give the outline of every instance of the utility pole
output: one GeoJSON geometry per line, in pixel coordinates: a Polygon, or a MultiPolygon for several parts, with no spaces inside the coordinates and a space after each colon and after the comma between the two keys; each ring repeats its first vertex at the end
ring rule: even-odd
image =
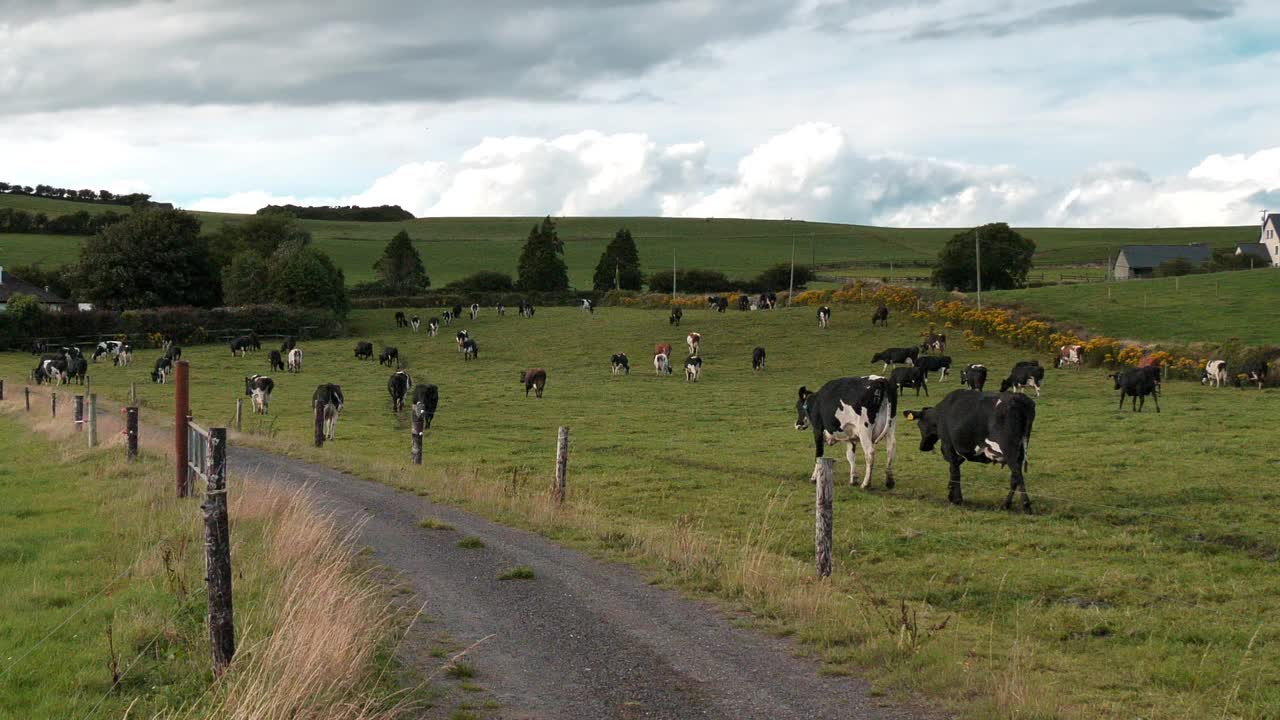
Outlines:
{"type": "Polygon", "coordinates": [[[811,232],[811,264],[810,269],[812,270],[816,264],[816,241],[815,234],[811,232]]]}
{"type": "Polygon", "coordinates": [[[794,293],[795,258],[796,243],[796,239],[793,235],[793,240],[791,256],[791,263],[790,282],[788,294],[788,299],[787,303],[789,308],[791,306],[794,293]]]}
{"type": "Polygon", "coordinates": [[[982,310],[981,283],[981,265],[980,242],[980,229],[975,227],[975,245],[977,301],[978,309],[982,310]]]}
{"type": "Polygon", "coordinates": [[[615,290],[620,290],[620,263],[615,263],[615,290]]]}
{"type": "Polygon", "coordinates": [[[677,274],[676,265],[676,254],[673,249],[673,263],[672,286],[672,301],[674,306],[677,287],[677,282],[676,278],[677,274]]]}

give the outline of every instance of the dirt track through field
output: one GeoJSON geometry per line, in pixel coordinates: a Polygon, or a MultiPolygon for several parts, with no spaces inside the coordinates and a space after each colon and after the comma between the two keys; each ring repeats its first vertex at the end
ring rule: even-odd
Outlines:
{"type": "MultiPolygon", "coordinates": [[[[293,488],[305,487],[321,509],[331,511],[340,522],[360,525],[360,542],[372,549],[372,559],[399,574],[399,585],[412,590],[430,622],[418,622],[406,640],[407,656],[426,674],[441,664],[426,651],[443,633],[460,649],[487,638],[466,655],[477,672],[475,679],[502,706],[481,715],[511,719],[772,718],[900,720],[942,715],[896,705],[873,696],[867,684],[855,678],[821,676],[816,660],[794,657],[795,643],[733,626],[723,611],[647,584],[639,572],[562,547],[532,533],[503,526],[470,513],[324,467],[233,444],[229,456],[231,475],[248,474],[293,488]],[[532,568],[533,579],[499,581],[497,575],[518,565],[532,568]],[[418,523],[429,516],[452,526],[450,530],[424,529],[418,523]],[[456,544],[464,535],[481,539],[484,548],[464,549],[456,544]]],[[[119,412],[99,412],[100,433],[110,445],[121,445],[119,412]]],[[[168,431],[147,423],[142,443],[153,449],[165,448],[168,431]]],[[[33,390],[33,420],[47,420],[47,394],[33,390]]]]}

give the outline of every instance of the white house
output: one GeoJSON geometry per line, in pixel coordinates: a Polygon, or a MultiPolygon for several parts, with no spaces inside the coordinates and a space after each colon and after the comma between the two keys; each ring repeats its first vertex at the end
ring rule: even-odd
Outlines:
{"type": "Polygon", "coordinates": [[[1259,242],[1264,245],[1270,257],[1272,267],[1280,267],[1280,213],[1265,213],[1261,229],[1259,242]]]}

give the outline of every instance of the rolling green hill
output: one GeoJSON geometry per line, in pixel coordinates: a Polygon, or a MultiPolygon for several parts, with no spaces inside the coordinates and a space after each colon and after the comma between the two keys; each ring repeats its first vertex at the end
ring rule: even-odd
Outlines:
{"type": "MultiPolygon", "coordinates": [[[[838,263],[865,262],[930,263],[956,229],[908,229],[800,221],[618,217],[612,218],[565,218],[558,220],[559,234],[564,241],[571,282],[578,287],[588,287],[595,263],[616,230],[625,226],[633,231],[646,273],[669,267],[673,259],[683,268],[719,269],[732,277],[753,275],[768,266],[789,261],[794,239],[797,262],[838,263]]],[[[343,269],[350,284],[373,279],[372,265],[388,240],[402,228],[414,238],[435,287],[482,269],[514,273],[521,245],[536,218],[435,218],[386,223],[301,220],[313,236],[317,247],[330,255],[343,269]]],[[[1020,230],[1038,244],[1037,265],[1101,264],[1123,244],[1203,242],[1224,247],[1256,239],[1257,229],[1251,226],[1238,227],[1157,229],[1094,229],[1026,228],[1020,230]]],[[[0,263],[27,262],[34,258],[50,265],[74,261],[75,243],[59,237],[51,247],[39,236],[0,236],[0,263]]],[[[54,215],[83,210],[98,212],[121,207],[0,194],[0,207],[16,207],[54,215]]],[[[198,213],[207,231],[246,216],[221,213],[198,213]]]]}

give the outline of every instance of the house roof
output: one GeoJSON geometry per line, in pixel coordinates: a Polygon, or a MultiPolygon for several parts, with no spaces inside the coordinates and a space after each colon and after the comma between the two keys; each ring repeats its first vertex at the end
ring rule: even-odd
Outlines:
{"type": "Polygon", "coordinates": [[[1270,262],[1270,252],[1264,243],[1241,243],[1237,245],[1236,250],[1237,254],[1245,254],[1254,256],[1266,261],[1270,262]]]}
{"type": "Polygon", "coordinates": [[[1280,213],[1270,213],[1265,216],[1262,225],[1263,223],[1264,228],[1268,221],[1273,222],[1276,228],[1280,230],[1280,213]]]}
{"type": "Polygon", "coordinates": [[[43,304],[70,304],[70,301],[44,289],[23,280],[6,271],[5,270],[0,278],[0,302],[7,303],[13,295],[21,294],[33,296],[43,304]]]}
{"type": "Polygon", "coordinates": [[[1189,245],[1135,245],[1123,246],[1120,251],[1125,257],[1130,267],[1149,268],[1154,268],[1167,261],[1180,258],[1196,264],[1211,260],[1212,252],[1209,246],[1201,244],[1189,245]]]}

